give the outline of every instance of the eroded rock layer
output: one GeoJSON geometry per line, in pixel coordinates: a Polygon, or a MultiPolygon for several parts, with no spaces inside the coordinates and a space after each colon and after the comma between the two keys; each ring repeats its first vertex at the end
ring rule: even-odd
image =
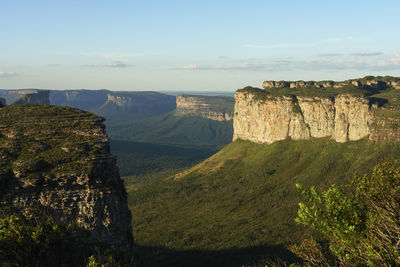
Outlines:
{"type": "Polygon", "coordinates": [[[0,108],[0,208],[7,208],[23,214],[29,218],[40,219],[38,211],[46,211],[59,223],[76,225],[88,233],[88,239],[110,245],[127,252],[132,249],[133,241],[131,227],[131,216],[127,206],[126,192],[118,171],[115,158],[110,155],[108,139],[104,127],[102,118],[90,113],[67,107],[58,107],[47,105],[17,105],[0,108]]]}
{"type": "Polygon", "coordinates": [[[233,119],[233,111],[234,103],[232,97],[216,96],[185,95],[178,95],[176,98],[176,114],[180,115],[199,116],[208,119],[220,121],[228,121],[233,119]]]}
{"type": "Polygon", "coordinates": [[[400,121],[397,116],[387,117],[382,115],[386,110],[371,103],[372,99],[366,97],[347,94],[340,94],[333,97],[310,97],[293,95],[268,97],[260,100],[254,92],[238,91],[235,95],[235,102],[234,131],[233,140],[239,139],[262,143],[269,143],[290,138],[294,140],[306,140],[312,138],[329,137],[338,142],[344,142],[358,140],[368,136],[371,141],[400,141],[400,121]]]}

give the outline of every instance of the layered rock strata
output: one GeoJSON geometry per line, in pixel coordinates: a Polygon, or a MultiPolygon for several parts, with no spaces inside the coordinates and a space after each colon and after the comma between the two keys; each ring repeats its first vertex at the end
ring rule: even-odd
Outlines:
{"type": "MultiPolygon", "coordinates": [[[[375,132],[377,128],[373,126],[376,120],[368,99],[349,95],[338,95],[332,98],[295,96],[280,96],[268,98],[261,100],[256,98],[256,95],[250,92],[236,92],[235,97],[235,114],[233,123],[234,129],[233,140],[239,139],[248,140],[259,143],[269,143],[290,138],[294,140],[306,140],[314,137],[318,138],[330,136],[334,140],[338,142],[344,142],[361,139],[368,136],[372,139],[376,140],[379,135],[375,132]]],[[[398,131],[398,129],[393,129],[393,131],[398,131]]]]}
{"type": "Polygon", "coordinates": [[[233,112],[234,102],[232,97],[214,96],[187,95],[186,95],[178,95],[176,98],[176,115],[182,115],[199,116],[208,119],[220,121],[228,121],[233,119],[233,112]]]}
{"type": "Polygon", "coordinates": [[[6,208],[23,214],[28,218],[41,220],[37,211],[46,210],[56,222],[64,224],[72,224],[87,232],[89,240],[113,246],[124,251],[132,250],[133,241],[131,225],[131,216],[127,206],[127,198],[125,189],[116,166],[116,159],[109,153],[109,144],[102,118],[90,113],[67,107],[58,107],[47,105],[17,105],[0,108],[0,209],[6,208]]]}

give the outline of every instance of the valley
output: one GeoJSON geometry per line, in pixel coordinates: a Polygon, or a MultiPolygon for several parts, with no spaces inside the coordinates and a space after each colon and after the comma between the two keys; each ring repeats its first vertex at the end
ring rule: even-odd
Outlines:
{"type": "MultiPolygon", "coordinates": [[[[350,183],[355,175],[361,176],[372,171],[374,165],[389,162],[397,166],[400,153],[399,107],[400,91],[396,88],[399,78],[378,76],[340,82],[264,82],[264,89],[249,87],[237,90],[234,99],[226,96],[168,95],[152,92],[70,91],[53,92],[40,90],[2,91],[0,96],[6,103],[12,99],[12,105],[1,110],[39,108],[38,101],[53,114],[77,112],[79,118],[85,120],[84,111],[69,111],[65,105],[83,107],[92,97],[95,102],[88,106],[91,111],[104,116],[110,152],[116,156],[118,169],[127,191],[127,205],[132,215],[132,226],[136,249],[135,260],[139,266],[263,266],[269,262],[283,261],[289,263],[300,261],[291,251],[291,246],[300,243],[308,236],[314,236],[318,242],[326,242],[323,236],[295,222],[301,197],[295,185],[313,186],[318,190],[327,190],[332,185],[343,186],[350,183]],[[59,107],[48,105],[53,100],[59,107]]],[[[38,169],[35,164],[26,175],[36,177],[38,169]]],[[[41,174],[29,183],[42,184],[41,174]]],[[[5,172],[3,182],[8,184],[9,172],[5,172]]],[[[14,134],[5,133],[6,138],[13,138],[14,134]]],[[[74,123],[75,128],[85,124],[74,123]]]]}

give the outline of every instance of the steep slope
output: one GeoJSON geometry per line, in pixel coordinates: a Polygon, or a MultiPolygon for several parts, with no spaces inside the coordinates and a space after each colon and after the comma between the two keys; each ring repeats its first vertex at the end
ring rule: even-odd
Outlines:
{"type": "Polygon", "coordinates": [[[49,94],[49,90],[29,89],[23,89],[19,90],[1,90],[0,92],[0,96],[5,99],[6,103],[10,105],[21,104],[50,104],[49,94]]]}
{"type": "Polygon", "coordinates": [[[399,102],[400,92],[396,87],[397,78],[391,77],[385,77],[364,81],[363,79],[346,81],[338,83],[329,82],[278,82],[270,81],[264,82],[265,90],[248,87],[237,91],[235,95],[234,140],[238,139],[247,140],[259,143],[269,143],[290,138],[294,140],[307,140],[313,137],[329,137],[338,142],[344,142],[358,140],[368,136],[370,141],[377,141],[388,140],[396,142],[400,141],[400,130],[398,126],[400,122],[400,107],[399,102]]]}
{"type": "Polygon", "coordinates": [[[82,110],[91,111],[99,107],[105,103],[107,99],[107,94],[111,92],[107,90],[87,90],[81,89],[83,90],[50,90],[50,102],[52,105],[63,106],[70,106],[70,107],[82,109],[82,110]]]}
{"type": "MultiPolygon", "coordinates": [[[[234,141],[210,158],[188,170],[166,179],[140,185],[131,186],[129,190],[129,207],[135,210],[134,225],[138,243],[145,247],[162,247],[165,254],[158,258],[163,265],[185,265],[185,262],[168,262],[168,255],[189,250],[199,251],[199,255],[214,254],[223,250],[238,254],[243,253],[247,261],[232,262],[228,256],[223,263],[204,258],[208,266],[239,266],[253,263],[265,257],[283,256],[276,249],[285,254],[285,248],[292,243],[301,241],[308,233],[294,222],[300,199],[295,187],[296,183],[324,189],[333,184],[349,183],[355,173],[362,175],[370,170],[375,164],[387,161],[395,162],[400,159],[399,129],[400,107],[400,92],[396,87],[397,77],[367,77],[362,79],[346,81],[341,83],[328,82],[264,82],[265,90],[248,87],[237,91],[235,97],[234,128],[234,141]]],[[[197,257],[195,252],[187,256],[197,257]]],[[[199,260],[192,258],[191,262],[199,260]]]]}
{"type": "MultiPolygon", "coordinates": [[[[297,204],[300,200],[294,184],[314,185],[318,188],[326,188],[334,183],[340,184],[349,182],[354,173],[363,174],[373,167],[376,163],[400,159],[400,144],[380,144],[368,143],[366,139],[344,143],[337,143],[326,138],[301,141],[284,140],[268,145],[238,140],[228,145],[212,157],[190,169],[169,179],[142,185],[136,185],[128,188],[129,208],[135,211],[133,218],[134,235],[138,244],[143,246],[162,247],[175,251],[192,249],[204,251],[216,251],[240,248],[247,252],[244,258],[260,259],[269,253],[272,246],[286,246],[303,238],[308,233],[294,222],[297,210],[297,204]],[[265,249],[260,256],[257,246],[264,246],[265,249]]],[[[226,264],[230,263],[228,258],[226,264]]]]}
{"type": "Polygon", "coordinates": [[[58,107],[46,105],[16,105],[0,109],[0,182],[1,186],[0,209],[7,209],[33,219],[41,221],[42,211],[58,223],[75,225],[84,231],[88,242],[95,244],[99,242],[117,248],[126,252],[131,251],[133,243],[131,231],[131,216],[126,204],[126,191],[117,169],[115,159],[109,152],[109,143],[105,132],[102,118],[90,113],[67,107],[58,107]]]}

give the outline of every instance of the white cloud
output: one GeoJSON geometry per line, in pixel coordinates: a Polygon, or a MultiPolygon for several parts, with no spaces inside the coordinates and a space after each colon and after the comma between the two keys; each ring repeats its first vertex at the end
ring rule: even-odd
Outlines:
{"type": "Polygon", "coordinates": [[[370,64],[370,67],[387,70],[398,69],[400,69],[400,54],[398,54],[389,59],[381,61],[376,63],[370,64]]]}
{"type": "Polygon", "coordinates": [[[353,37],[349,36],[351,37],[341,38],[330,38],[314,42],[304,43],[288,43],[268,44],[264,45],[252,44],[245,44],[244,47],[249,48],[263,48],[267,49],[278,48],[284,48],[305,47],[313,47],[322,45],[330,43],[346,42],[359,41],[367,41],[372,39],[370,38],[359,38],[353,37]]]}
{"type": "Polygon", "coordinates": [[[321,57],[334,57],[342,55],[338,53],[321,53],[323,54],[319,54],[316,56],[321,57]]]}
{"type": "Polygon", "coordinates": [[[15,72],[0,72],[0,78],[8,78],[17,76],[17,73],[15,72]]]}
{"type": "Polygon", "coordinates": [[[106,63],[100,64],[92,64],[80,65],[83,67],[95,67],[93,68],[100,67],[117,68],[126,68],[131,66],[121,61],[115,61],[113,62],[106,63]]]}
{"type": "Polygon", "coordinates": [[[112,52],[106,53],[108,52],[102,52],[100,53],[87,53],[83,54],[84,56],[93,57],[97,57],[111,59],[116,59],[132,57],[139,57],[144,56],[143,54],[139,53],[126,53],[112,52]]]}
{"type": "Polygon", "coordinates": [[[117,62],[112,62],[99,65],[103,67],[119,68],[124,68],[129,67],[129,65],[125,63],[120,61],[115,61],[117,62]]]}
{"type": "Polygon", "coordinates": [[[359,56],[363,57],[374,56],[382,55],[384,53],[382,52],[354,52],[356,53],[352,53],[349,55],[355,56],[359,56]]]}
{"type": "Polygon", "coordinates": [[[266,62],[256,62],[254,63],[244,62],[236,64],[217,65],[200,65],[194,64],[185,66],[180,69],[190,70],[217,70],[224,71],[228,70],[251,71],[268,71],[272,72],[279,71],[304,70],[318,71],[323,70],[389,70],[400,69],[400,54],[399,54],[385,61],[376,61],[366,60],[369,58],[359,57],[351,59],[341,59],[329,60],[325,59],[319,60],[278,60],[266,62]]]}
{"type": "Polygon", "coordinates": [[[191,65],[186,65],[181,68],[187,70],[198,69],[198,65],[194,64],[189,64],[191,65]]]}

